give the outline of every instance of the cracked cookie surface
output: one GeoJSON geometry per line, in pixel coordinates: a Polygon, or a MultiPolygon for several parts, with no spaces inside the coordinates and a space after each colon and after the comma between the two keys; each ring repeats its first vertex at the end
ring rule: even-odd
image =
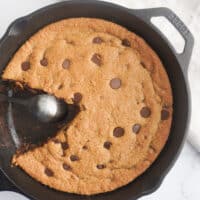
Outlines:
{"type": "Polygon", "coordinates": [[[151,49],[145,41],[135,34],[116,24],[99,19],[81,18],[74,18],[60,21],[45,27],[29,39],[16,53],[4,71],[2,78],[23,82],[32,88],[41,90],[62,98],[68,103],[80,104],[81,111],[72,122],[68,128],[61,129],[56,136],[42,146],[18,156],[14,156],[12,161],[15,165],[20,167],[35,179],[52,188],[66,192],[89,195],[111,191],[127,184],[144,172],[154,161],[166,143],[170,130],[172,118],[172,94],[169,80],[162,64],[155,52],[151,49]]]}

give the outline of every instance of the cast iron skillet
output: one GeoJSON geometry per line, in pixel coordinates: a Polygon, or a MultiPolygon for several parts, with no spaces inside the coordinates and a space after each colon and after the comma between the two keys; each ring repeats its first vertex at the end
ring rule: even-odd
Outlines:
{"type": "Polygon", "coordinates": [[[39,200],[67,200],[108,200],[112,199],[117,200],[133,200],[150,193],[156,190],[160,185],[163,179],[169,170],[173,165],[179,154],[184,142],[190,116],[190,95],[188,87],[187,70],[191,55],[194,41],[192,35],[180,19],[170,10],[166,8],[154,8],[150,9],[134,10],[108,3],[89,0],[76,0],[72,1],[63,2],[46,7],[27,16],[19,19],[12,23],[5,34],[0,43],[0,69],[2,72],[6,65],[18,48],[32,35],[38,30],[44,26],[51,23],[65,18],[76,17],[92,17],[101,18],[112,21],[125,27],[143,37],[157,53],[163,62],[171,82],[174,100],[174,109],[173,120],[170,137],[164,149],[158,158],[148,170],[144,174],[128,185],[115,191],[99,195],[89,197],[59,192],[42,185],[30,177],[19,168],[10,166],[10,159],[15,151],[15,147],[10,137],[9,127],[6,122],[7,109],[1,106],[0,125],[0,166],[2,170],[7,176],[16,186],[30,197],[39,200]],[[162,33],[151,24],[150,19],[154,16],[165,16],[176,28],[185,40],[185,47],[183,54],[177,54],[162,33]]]}

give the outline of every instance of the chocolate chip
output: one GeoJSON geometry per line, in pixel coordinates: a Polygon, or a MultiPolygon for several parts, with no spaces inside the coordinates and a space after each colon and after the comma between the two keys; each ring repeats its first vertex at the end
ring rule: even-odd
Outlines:
{"type": "Polygon", "coordinates": [[[97,44],[101,44],[103,42],[102,38],[98,37],[96,37],[93,39],[93,43],[97,44]]]}
{"type": "Polygon", "coordinates": [[[102,65],[102,59],[100,54],[94,54],[91,59],[91,61],[95,63],[95,64],[99,66],[102,65]]]}
{"type": "Polygon", "coordinates": [[[118,78],[113,78],[110,82],[110,87],[113,89],[119,89],[121,86],[121,80],[118,78]]]}
{"type": "Polygon", "coordinates": [[[143,118],[147,118],[151,115],[151,111],[149,107],[144,107],[140,110],[140,114],[143,118]]]}
{"type": "Polygon", "coordinates": [[[61,142],[56,138],[52,140],[55,144],[59,144],[61,142]]]}
{"type": "Polygon", "coordinates": [[[50,169],[49,168],[45,168],[45,171],[44,171],[46,175],[50,177],[54,176],[54,172],[50,169]]]}
{"type": "Polygon", "coordinates": [[[108,149],[109,150],[111,148],[112,144],[111,142],[107,141],[104,143],[104,148],[108,149]]]}
{"type": "Polygon", "coordinates": [[[80,93],[75,93],[73,99],[72,99],[74,103],[79,103],[82,99],[82,94],[80,93]]]}
{"type": "Polygon", "coordinates": [[[113,131],[113,135],[116,137],[122,137],[124,134],[124,129],[120,127],[116,127],[113,131]]]}
{"type": "Polygon", "coordinates": [[[98,164],[97,167],[98,169],[102,169],[106,168],[106,165],[102,164],[98,164]]]}
{"type": "Polygon", "coordinates": [[[164,109],[161,111],[161,120],[167,120],[169,118],[169,114],[170,115],[168,110],[164,109]]]}
{"type": "Polygon", "coordinates": [[[79,157],[75,155],[71,155],[70,158],[70,159],[72,162],[80,160],[79,159],[79,157]]]}
{"type": "Polygon", "coordinates": [[[30,62],[28,61],[26,61],[22,63],[21,66],[22,70],[25,71],[29,70],[30,68],[30,62]]]}
{"type": "Polygon", "coordinates": [[[123,39],[122,41],[122,45],[125,46],[130,47],[131,45],[130,41],[127,39],[123,39]]]}
{"type": "Polygon", "coordinates": [[[62,64],[63,69],[68,69],[71,63],[69,59],[65,59],[62,64]]]}
{"type": "Polygon", "coordinates": [[[139,63],[143,66],[142,67],[146,68],[146,66],[144,62],[142,61],[139,63]]]}
{"type": "Polygon", "coordinates": [[[132,128],[132,131],[135,133],[139,133],[140,129],[141,129],[141,125],[139,124],[134,124],[132,128]]]}
{"type": "Polygon", "coordinates": [[[43,66],[47,66],[48,64],[48,60],[44,57],[41,61],[40,59],[40,64],[43,66]]]}
{"type": "Polygon", "coordinates": [[[82,148],[85,150],[89,149],[88,148],[85,144],[82,148]]]}
{"type": "Polygon", "coordinates": [[[67,171],[70,171],[72,169],[68,164],[64,163],[63,164],[63,169],[67,171]]]}
{"type": "Polygon", "coordinates": [[[61,89],[65,86],[62,84],[60,84],[58,88],[59,91],[61,89]]]}
{"type": "Polygon", "coordinates": [[[63,142],[62,141],[61,146],[63,150],[67,150],[69,147],[68,143],[67,142],[63,142]]]}

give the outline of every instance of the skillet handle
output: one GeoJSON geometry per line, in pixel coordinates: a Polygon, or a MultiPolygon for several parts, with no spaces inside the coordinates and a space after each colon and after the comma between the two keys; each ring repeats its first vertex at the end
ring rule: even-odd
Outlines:
{"type": "Polygon", "coordinates": [[[159,7],[161,8],[140,9],[136,10],[132,10],[136,16],[137,16],[143,20],[150,26],[158,32],[161,33],[159,29],[154,26],[151,22],[151,18],[153,17],[157,17],[161,16],[167,18],[172,25],[174,26],[184,39],[185,40],[185,44],[183,52],[180,54],[179,55],[171,45],[171,47],[179,63],[182,68],[183,72],[186,74],[187,72],[191,56],[194,44],[194,38],[193,36],[186,26],[181,20],[174,12],[169,9],[164,7],[159,7]]]}

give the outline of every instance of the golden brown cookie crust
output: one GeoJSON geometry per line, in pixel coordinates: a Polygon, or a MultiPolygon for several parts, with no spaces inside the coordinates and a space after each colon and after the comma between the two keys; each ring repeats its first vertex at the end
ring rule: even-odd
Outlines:
{"type": "Polygon", "coordinates": [[[83,18],[73,18],[60,21],[45,27],[29,39],[16,53],[4,71],[3,78],[23,82],[36,89],[41,89],[64,99],[69,103],[73,103],[74,93],[79,93],[83,96],[79,103],[82,110],[66,130],[60,130],[55,138],[49,141],[43,146],[19,156],[14,156],[13,163],[20,167],[35,179],[52,188],[66,192],[89,195],[111,191],[129,183],[145,171],[154,161],[166,143],[170,130],[172,118],[172,94],[169,79],[159,58],[143,39],[117,24],[99,19],[83,18]],[[63,151],[62,143],[66,143],[70,146],[63,151]],[[145,107],[151,110],[149,114],[147,110],[140,111],[145,107]],[[133,131],[133,124],[139,124],[133,131]],[[120,127],[123,131],[119,129],[114,132],[115,127],[120,127]]]}

